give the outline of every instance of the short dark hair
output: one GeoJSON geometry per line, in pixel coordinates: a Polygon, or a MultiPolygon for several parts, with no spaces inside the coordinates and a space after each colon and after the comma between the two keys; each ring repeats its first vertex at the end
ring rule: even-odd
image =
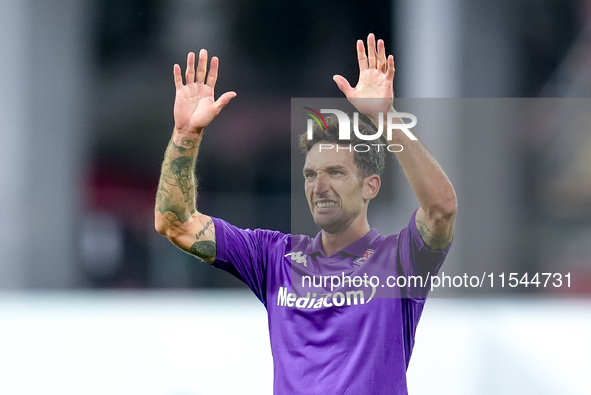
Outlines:
{"type": "MultiPolygon", "coordinates": [[[[312,130],[312,139],[308,139],[306,132],[299,136],[299,147],[306,155],[316,143],[327,143],[339,145],[350,145],[365,144],[371,147],[367,152],[358,152],[354,150],[354,162],[357,166],[359,170],[359,174],[363,179],[374,174],[381,176],[385,166],[385,162],[387,141],[383,135],[373,141],[363,140],[358,137],[353,131],[353,121],[351,121],[351,138],[348,140],[339,140],[339,125],[337,116],[331,115],[325,117],[327,128],[323,125],[314,124],[312,130]],[[370,146],[372,144],[385,144],[379,148],[370,146]]],[[[358,124],[360,133],[364,135],[374,135],[377,130],[367,122],[366,123],[360,115],[358,124]]],[[[349,119],[353,120],[350,115],[349,119]]]]}

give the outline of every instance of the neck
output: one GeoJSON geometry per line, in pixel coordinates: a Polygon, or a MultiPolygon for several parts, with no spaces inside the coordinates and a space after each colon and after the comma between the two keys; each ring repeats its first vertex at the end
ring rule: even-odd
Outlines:
{"type": "Polygon", "coordinates": [[[340,251],[364,236],[371,230],[366,218],[360,219],[360,222],[351,224],[348,228],[341,232],[337,233],[328,233],[323,229],[321,237],[323,249],[326,256],[330,256],[340,251]]]}

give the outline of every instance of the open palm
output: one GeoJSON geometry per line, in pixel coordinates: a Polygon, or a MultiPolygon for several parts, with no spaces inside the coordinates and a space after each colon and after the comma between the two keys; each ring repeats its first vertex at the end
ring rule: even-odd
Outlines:
{"type": "Polygon", "coordinates": [[[195,73],[195,53],[189,53],[187,59],[187,67],[185,75],[186,84],[183,84],[180,66],[175,63],[173,72],[176,89],[176,95],[174,109],[175,126],[178,132],[188,137],[192,134],[198,134],[211,122],[236,94],[232,92],[226,92],[215,101],[214,96],[214,90],[218,73],[219,61],[216,56],[211,59],[210,69],[206,81],[207,51],[200,50],[197,70],[195,73]]]}
{"type": "Polygon", "coordinates": [[[354,89],[345,78],[339,75],[333,77],[339,88],[345,95],[350,102],[356,107],[358,111],[374,119],[379,112],[385,113],[390,109],[393,103],[393,81],[395,72],[393,55],[389,55],[386,59],[385,48],[383,40],[378,40],[376,49],[376,42],[374,34],[369,34],[367,41],[367,56],[362,39],[357,41],[357,55],[359,66],[359,79],[354,89]]]}

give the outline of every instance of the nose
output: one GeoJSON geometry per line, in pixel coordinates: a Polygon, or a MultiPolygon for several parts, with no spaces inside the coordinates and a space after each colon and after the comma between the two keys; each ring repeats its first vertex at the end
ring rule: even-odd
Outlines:
{"type": "Polygon", "coordinates": [[[316,195],[321,195],[329,191],[329,182],[326,173],[322,172],[317,172],[317,174],[313,182],[313,193],[316,195]]]}

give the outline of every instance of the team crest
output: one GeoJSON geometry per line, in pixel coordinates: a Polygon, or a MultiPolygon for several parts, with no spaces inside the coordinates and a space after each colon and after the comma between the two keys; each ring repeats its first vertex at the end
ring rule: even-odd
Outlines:
{"type": "Polygon", "coordinates": [[[362,265],[374,254],[375,250],[369,249],[363,254],[363,255],[355,260],[354,263],[358,265],[362,265]]]}

